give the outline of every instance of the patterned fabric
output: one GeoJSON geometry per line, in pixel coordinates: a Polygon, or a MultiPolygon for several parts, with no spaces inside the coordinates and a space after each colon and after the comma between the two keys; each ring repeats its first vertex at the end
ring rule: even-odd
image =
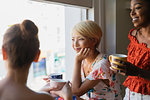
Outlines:
{"type": "Polygon", "coordinates": [[[110,83],[108,84],[111,86],[108,86],[102,81],[99,82],[94,88],[89,91],[88,91],[86,98],[87,96],[86,100],[123,100],[121,99],[120,90],[120,83],[118,75],[114,73],[109,69],[110,65],[110,64],[106,56],[102,54],[99,54],[96,58],[91,67],[92,67],[92,70],[86,78],[84,75],[83,66],[81,72],[82,81],[84,81],[86,79],[90,80],[105,79],[109,79],[110,83]]]}
{"type": "MultiPolygon", "coordinates": [[[[58,97],[54,100],[65,100],[61,97],[58,97]]],[[[73,100],[77,100],[75,95],[74,97],[73,95],[73,100]]]]}
{"type": "MultiPolygon", "coordinates": [[[[132,29],[129,33],[128,38],[130,39],[130,43],[128,47],[128,54],[127,61],[133,64],[142,69],[150,71],[150,48],[147,48],[147,45],[144,43],[139,43],[137,39],[135,39],[137,38],[131,35],[131,34],[134,29],[132,29]]],[[[150,95],[150,81],[145,79],[138,76],[128,76],[124,83],[123,84],[124,86],[129,88],[132,91],[143,94],[148,95],[150,95]]]]}

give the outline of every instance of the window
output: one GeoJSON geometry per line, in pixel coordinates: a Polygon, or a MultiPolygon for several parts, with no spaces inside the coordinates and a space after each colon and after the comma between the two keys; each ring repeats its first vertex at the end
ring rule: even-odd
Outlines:
{"type": "MultiPolygon", "coordinates": [[[[37,90],[43,85],[44,81],[42,81],[42,77],[49,74],[53,72],[58,72],[63,73],[63,78],[69,80],[71,79],[72,68],[74,63],[72,54],[74,53],[71,46],[71,37],[70,33],[72,28],[74,25],[82,20],[86,20],[87,18],[87,12],[86,8],[80,8],[75,6],[57,5],[53,3],[41,2],[34,1],[28,0],[12,0],[14,1],[5,0],[0,3],[0,11],[1,15],[0,24],[0,46],[2,46],[2,41],[4,33],[8,27],[15,23],[21,22],[22,20],[26,19],[30,19],[34,21],[37,26],[38,26],[39,30],[40,48],[42,52],[40,56],[40,61],[37,63],[33,63],[31,66],[28,79],[28,86],[33,89],[37,90]],[[12,12],[10,12],[10,8],[12,12]],[[66,74],[68,75],[70,76],[66,76],[66,74]],[[65,60],[68,59],[70,60],[65,60]]],[[[1,79],[6,75],[6,71],[4,63],[1,52],[0,53],[0,79],[1,79]]]]}

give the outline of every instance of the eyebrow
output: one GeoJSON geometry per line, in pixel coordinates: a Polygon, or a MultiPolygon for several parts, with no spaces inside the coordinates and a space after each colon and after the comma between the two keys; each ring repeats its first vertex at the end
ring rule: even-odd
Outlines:
{"type": "MultiPolygon", "coordinates": [[[[142,5],[144,4],[141,3],[135,3],[134,6],[139,5],[137,4],[142,5]]],[[[130,8],[131,10],[131,7],[130,8]]]]}
{"type": "Polygon", "coordinates": [[[141,3],[135,3],[134,6],[138,4],[141,5],[143,4],[141,3]]]}

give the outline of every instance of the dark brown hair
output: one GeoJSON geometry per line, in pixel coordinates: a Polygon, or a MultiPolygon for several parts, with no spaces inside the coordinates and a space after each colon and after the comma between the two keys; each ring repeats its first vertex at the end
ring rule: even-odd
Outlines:
{"type": "Polygon", "coordinates": [[[6,51],[8,61],[9,59],[9,64],[15,68],[22,67],[31,64],[34,60],[39,51],[39,43],[38,34],[38,30],[37,26],[31,21],[29,20],[25,20],[20,24],[16,24],[10,27],[6,32],[3,39],[3,49],[7,50],[6,51]]]}
{"type": "Polygon", "coordinates": [[[146,15],[148,24],[150,24],[150,0],[140,0],[143,1],[146,5],[147,12],[144,14],[146,15]]]}

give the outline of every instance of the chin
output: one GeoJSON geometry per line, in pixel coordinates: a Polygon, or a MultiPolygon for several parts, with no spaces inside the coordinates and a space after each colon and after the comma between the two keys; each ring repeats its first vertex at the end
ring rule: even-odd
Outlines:
{"type": "Polygon", "coordinates": [[[134,27],[137,28],[142,27],[140,25],[136,24],[134,24],[134,27]]]}
{"type": "Polygon", "coordinates": [[[74,50],[77,52],[75,53],[79,53],[81,51],[77,50],[74,50]]]}

